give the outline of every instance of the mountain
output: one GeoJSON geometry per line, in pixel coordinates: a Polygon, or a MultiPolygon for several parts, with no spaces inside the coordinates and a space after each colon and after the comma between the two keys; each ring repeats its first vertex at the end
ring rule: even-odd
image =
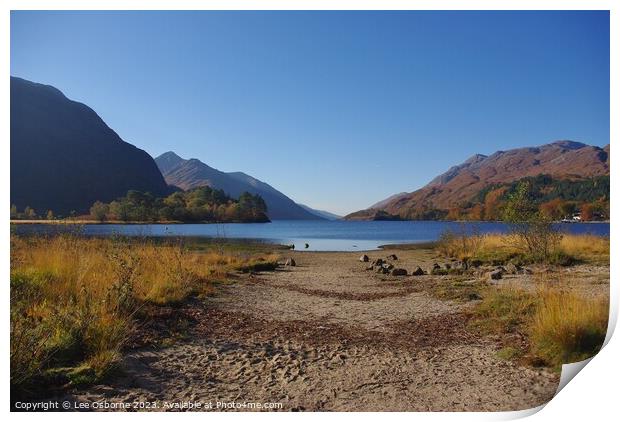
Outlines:
{"type": "Polygon", "coordinates": [[[11,126],[10,143],[11,202],[20,210],[27,206],[33,207],[40,215],[48,210],[65,215],[74,210],[79,213],[87,212],[92,204],[98,200],[107,202],[124,195],[131,189],[149,192],[155,195],[165,195],[169,189],[152,158],[144,151],[124,141],[88,106],[68,99],[62,92],[51,86],[39,84],[15,77],[10,78],[10,122],[11,126]]]}
{"type": "Polygon", "coordinates": [[[338,220],[342,218],[342,216],[337,215],[333,213],[327,211],[314,209],[306,205],[299,203],[296,204],[298,205],[307,211],[318,216],[328,220],[338,220]]]}
{"type": "Polygon", "coordinates": [[[346,216],[347,219],[374,219],[375,211],[379,210],[406,219],[425,218],[431,209],[444,212],[454,207],[463,207],[475,200],[486,188],[513,182],[520,179],[544,174],[554,179],[579,180],[609,175],[609,145],[603,148],[572,141],[563,140],[536,147],[528,147],[496,152],[489,156],[477,154],[460,164],[452,167],[422,188],[407,194],[398,194],[378,203],[366,210],[359,211],[346,216]]]}
{"type": "Polygon", "coordinates": [[[322,217],[308,211],[280,192],[269,185],[251,176],[241,172],[223,172],[213,168],[197,159],[183,159],[171,151],[163,154],[154,159],[168,184],[186,190],[201,186],[209,186],[215,189],[221,189],[230,196],[236,198],[244,192],[261,195],[267,205],[267,213],[270,219],[300,219],[311,220],[322,219],[322,217]]]}
{"type": "Polygon", "coordinates": [[[403,192],[395,194],[387,198],[374,204],[369,207],[371,209],[380,209],[387,205],[388,203],[392,201],[408,195],[408,192],[403,192]]]}

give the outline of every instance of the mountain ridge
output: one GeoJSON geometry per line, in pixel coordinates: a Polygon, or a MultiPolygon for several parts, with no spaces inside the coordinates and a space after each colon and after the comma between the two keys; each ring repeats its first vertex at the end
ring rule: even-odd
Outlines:
{"type": "Polygon", "coordinates": [[[396,194],[366,209],[349,214],[345,219],[373,219],[377,210],[405,219],[416,219],[430,209],[446,211],[452,207],[465,204],[472,200],[480,191],[489,186],[509,183],[524,178],[544,174],[560,179],[582,179],[605,175],[609,175],[609,154],[610,146],[600,147],[569,140],[560,140],[551,143],[532,147],[525,147],[502,151],[497,151],[490,155],[476,154],[460,164],[451,167],[446,171],[432,179],[428,184],[417,190],[404,194],[396,194]]]}
{"type": "Polygon", "coordinates": [[[155,195],[164,195],[169,192],[168,187],[153,160],[145,151],[125,141],[101,119],[96,112],[85,104],[69,99],[57,88],[12,76],[10,80],[11,166],[11,203],[19,209],[29,206],[40,213],[50,210],[57,214],[79,213],[86,212],[96,200],[110,201],[124,195],[130,190],[148,191],[155,195]]]}
{"type": "Polygon", "coordinates": [[[300,219],[311,220],[324,219],[319,215],[315,214],[301,207],[285,195],[268,184],[240,171],[232,172],[223,172],[214,168],[195,158],[184,159],[172,151],[168,151],[155,158],[155,162],[168,184],[186,190],[202,186],[209,186],[215,189],[221,189],[229,195],[236,198],[242,193],[246,191],[253,194],[261,195],[267,205],[267,214],[271,220],[286,219],[300,219]]]}

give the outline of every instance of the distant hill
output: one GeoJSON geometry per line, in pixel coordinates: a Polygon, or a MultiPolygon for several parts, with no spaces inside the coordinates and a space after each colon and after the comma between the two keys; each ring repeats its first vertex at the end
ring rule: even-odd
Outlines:
{"type": "Polygon", "coordinates": [[[267,205],[267,213],[270,219],[299,219],[314,220],[324,218],[303,208],[282,193],[265,183],[251,176],[241,172],[223,172],[213,168],[197,159],[184,159],[171,151],[163,154],[156,158],[155,161],[168,184],[186,190],[202,186],[209,186],[214,189],[221,189],[233,198],[237,198],[244,192],[261,195],[267,205]]]}
{"type": "Polygon", "coordinates": [[[38,214],[43,214],[48,210],[65,215],[74,210],[78,213],[86,212],[95,201],[111,201],[133,189],[148,192],[154,195],[165,195],[170,191],[153,159],[144,151],[124,141],[89,107],[81,103],[70,100],[54,87],[31,82],[17,77],[11,77],[10,110],[11,117],[10,154],[11,202],[20,210],[27,206],[34,208],[38,214]]]}
{"type": "Polygon", "coordinates": [[[431,219],[446,215],[451,209],[458,208],[464,209],[484,200],[480,193],[486,193],[490,187],[506,185],[506,190],[511,183],[521,179],[545,175],[554,180],[579,181],[609,175],[609,145],[603,148],[572,141],[559,141],[536,147],[528,147],[496,152],[489,156],[477,154],[460,164],[452,167],[422,188],[410,193],[401,193],[380,202],[367,209],[350,214],[345,219],[373,219],[377,210],[406,219],[431,219]]]}
{"type": "Polygon", "coordinates": [[[297,205],[298,205],[304,209],[309,212],[325,219],[332,220],[337,220],[342,218],[342,216],[337,215],[333,213],[327,211],[314,209],[308,206],[303,204],[297,203],[297,205]]]}

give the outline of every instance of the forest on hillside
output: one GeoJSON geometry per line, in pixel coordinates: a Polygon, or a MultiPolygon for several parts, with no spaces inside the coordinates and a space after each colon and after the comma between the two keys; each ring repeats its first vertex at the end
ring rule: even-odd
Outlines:
{"type": "Polygon", "coordinates": [[[400,215],[392,215],[380,210],[366,210],[356,213],[362,218],[374,219],[380,213],[376,219],[431,220],[447,220],[496,221],[503,220],[504,210],[507,202],[521,184],[527,185],[529,199],[538,209],[541,215],[556,221],[564,219],[584,221],[604,221],[610,219],[610,179],[609,175],[590,178],[568,179],[558,179],[548,175],[542,174],[537,176],[523,178],[507,183],[490,185],[481,190],[468,201],[458,202],[448,209],[435,207],[430,201],[418,208],[405,210],[400,215]]]}

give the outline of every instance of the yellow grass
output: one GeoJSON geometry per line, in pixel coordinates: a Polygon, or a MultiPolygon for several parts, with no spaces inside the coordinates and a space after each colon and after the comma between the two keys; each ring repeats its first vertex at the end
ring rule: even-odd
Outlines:
{"type": "MultiPolygon", "coordinates": [[[[536,362],[559,369],[561,364],[579,361],[595,355],[601,347],[605,337],[608,323],[609,300],[586,298],[547,284],[541,284],[535,292],[527,291],[515,285],[509,285],[502,287],[489,287],[483,293],[483,300],[474,310],[473,326],[487,333],[501,334],[519,332],[528,336],[530,345],[530,357],[536,362]]],[[[512,353],[516,356],[521,353],[512,353]]]]}
{"type": "Polygon", "coordinates": [[[539,293],[542,301],[531,321],[529,328],[530,337],[534,354],[548,365],[559,367],[562,363],[570,363],[580,361],[596,354],[602,345],[607,331],[609,308],[609,302],[605,300],[585,299],[573,293],[556,290],[548,289],[539,293]]]}
{"type": "Polygon", "coordinates": [[[610,238],[591,235],[564,235],[560,243],[560,249],[567,254],[575,257],[581,260],[594,262],[597,263],[608,263],[610,254],[610,238]]]}
{"type": "MultiPolygon", "coordinates": [[[[507,234],[487,234],[475,236],[459,236],[447,237],[441,240],[438,245],[438,251],[444,255],[460,259],[479,259],[483,261],[507,261],[516,257],[521,257],[526,253],[514,236],[507,234]]],[[[570,257],[580,261],[602,264],[609,262],[610,246],[609,238],[591,235],[568,235],[563,235],[555,254],[570,257]]]]}
{"type": "Polygon", "coordinates": [[[22,238],[14,236],[11,240],[11,380],[14,385],[28,383],[43,375],[47,368],[86,365],[100,374],[118,357],[120,348],[131,334],[134,324],[136,312],[147,304],[162,305],[180,302],[191,296],[201,297],[214,292],[213,282],[224,279],[233,269],[276,263],[278,256],[229,252],[225,253],[190,251],[178,244],[130,241],[72,236],[22,238]]]}

